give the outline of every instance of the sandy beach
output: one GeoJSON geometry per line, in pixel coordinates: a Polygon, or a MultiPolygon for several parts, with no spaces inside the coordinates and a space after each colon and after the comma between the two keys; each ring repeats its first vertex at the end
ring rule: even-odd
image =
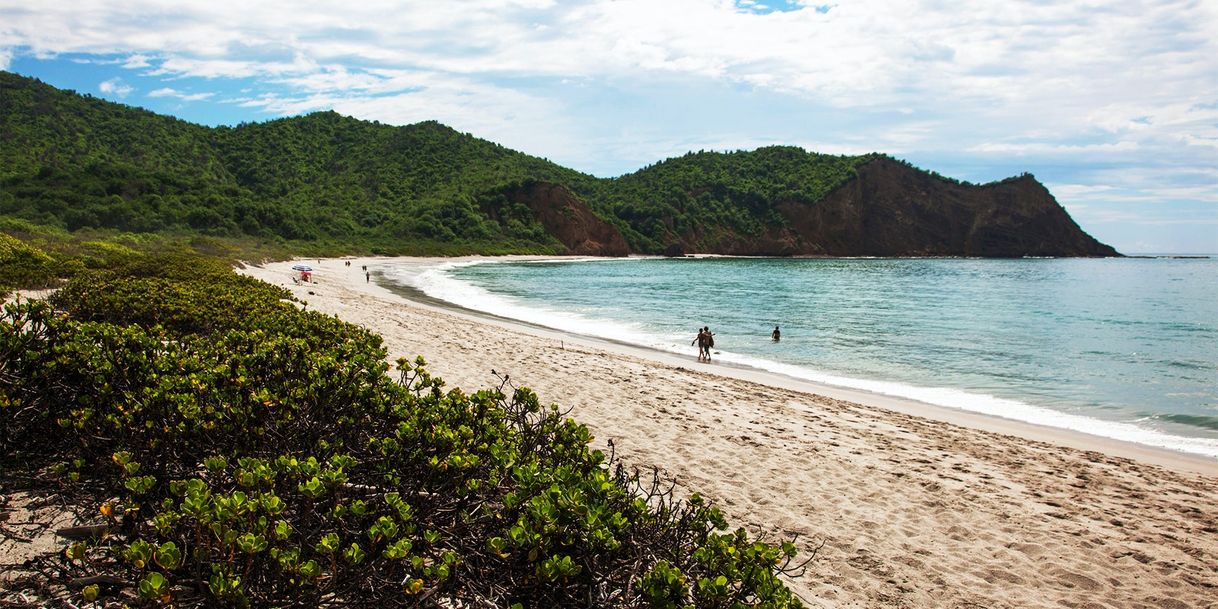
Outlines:
{"type": "Polygon", "coordinates": [[[403,298],[376,284],[377,268],[387,259],[313,260],[315,284],[294,285],[289,261],[241,271],[293,291],[310,308],[368,328],[383,336],[392,358],[421,354],[447,383],[469,391],[498,384],[492,369],[571,411],[570,416],[590,427],[602,449],[610,440],[628,464],[659,467],[689,492],[699,492],[721,507],[734,524],[754,532],[786,538],[797,535],[804,552],[821,547],[805,576],[789,583],[812,607],[1218,607],[1218,462],[1211,460],[804,383],[754,371],[696,362],[693,348],[686,359],[481,317],[403,298]],[[372,281],[359,269],[368,264],[372,281]]]}

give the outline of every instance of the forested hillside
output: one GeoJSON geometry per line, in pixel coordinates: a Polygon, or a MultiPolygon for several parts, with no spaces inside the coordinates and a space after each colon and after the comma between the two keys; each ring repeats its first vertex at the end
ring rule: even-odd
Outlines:
{"type": "Polygon", "coordinates": [[[179,231],[217,236],[281,239],[293,242],[333,244],[352,251],[436,253],[531,251],[562,254],[563,246],[547,234],[526,206],[512,203],[503,192],[533,180],[589,185],[596,179],[430,122],[398,127],[346,118],[330,112],[263,123],[211,129],[93,98],[60,91],[34,80],[0,72],[0,213],[65,229],[108,228],[134,232],[179,231]]]}
{"type": "Polygon", "coordinates": [[[855,168],[873,159],[875,155],[852,157],[814,154],[795,147],[767,147],[748,152],[740,151],[731,153],[699,152],[668,160],[618,178],[597,193],[595,206],[611,217],[621,218],[631,231],[631,243],[645,251],[658,252],[675,243],[690,251],[719,252],[722,245],[733,240],[758,238],[770,228],[785,225],[777,210],[778,203],[794,201],[811,205],[856,176],[855,168]]]}
{"type": "Polygon", "coordinates": [[[0,71],[0,215],[63,230],[102,229],[253,240],[302,252],[410,254],[522,253],[622,255],[628,253],[722,253],[756,255],[1112,255],[1116,253],[1085,235],[1042,187],[1000,193],[942,178],[877,154],[858,156],[820,155],[792,147],[769,147],[753,151],[689,153],[614,179],[596,178],[432,122],[396,127],[326,112],[235,127],[208,128],[51,87],[32,79],[0,71]],[[879,189],[859,184],[864,167],[895,167],[901,175],[884,178],[879,189]],[[843,198],[842,192],[866,193],[862,198],[843,198]],[[903,219],[910,215],[934,220],[920,223],[903,219]],[[822,205],[837,194],[833,208],[822,205]]]}
{"type": "Polygon", "coordinates": [[[385,247],[413,240],[481,246],[496,244],[507,249],[528,250],[556,245],[526,208],[514,209],[501,190],[535,179],[575,184],[593,182],[593,178],[458,132],[432,121],[398,128],[344,117],[330,111],[302,117],[216,130],[224,165],[232,171],[238,185],[260,203],[251,213],[240,215],[240,228],[247,232],[270,231],[290,239],[332,238],[340,241],[354,235],[385,247]],[[305,213],[309,227],[286,233],[276,214],[305,213]],[[492,221],[488,213],[493,210],[503,221],[492,221]]]}

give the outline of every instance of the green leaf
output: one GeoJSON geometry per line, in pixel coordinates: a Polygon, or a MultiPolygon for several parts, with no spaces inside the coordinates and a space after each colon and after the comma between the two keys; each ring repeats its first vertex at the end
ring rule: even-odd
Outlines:
{"type": "Polygon", "coordinates": [[[181,552],[173,541],[162,543],[157,549],[155,555],[155,562],[164,569],[171,571],[178,568],[181,564],[182,558],[181,552]]]}
{"type": "Polygon", "coordinates": [[[168,592],[168,582],[165,577],[159,573],[154,571],[147,574],[139,583],[138,587],[141,598],[148,600],[154,600],[159,599],[168,592]]]}

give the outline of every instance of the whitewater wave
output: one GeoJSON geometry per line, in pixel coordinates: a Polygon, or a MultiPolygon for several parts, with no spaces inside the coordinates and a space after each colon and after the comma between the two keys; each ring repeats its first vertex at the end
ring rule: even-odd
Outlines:
{"type": "Polygon", "coordinates": [[[597,319],[571,312],[547,309],[525,304],[511,296],[496,294],[474,284],[456,279],[451,274],[451,269],[478,264],[495,264],[499,261],[460,261],[427,266],[404,266],[385,271],[385,277],[415,289],[430,297],[483,313],[576,334],[612,340],[655,348],[646,331],[639,325],[597,319]]]}
{"type": "MultiPolygon", "coordinates": [[[[916,401],[941,407],[977,413],[1037,425],[1067,430],[1154,447],[1218,458],[1218,439],[1179,436],[1129,422],[1105,420],[1051,409],[1020,401],[947,387],[924,387],[889,381],[853,378],[749,355],[716,349],[717,361],[766,371],[815,383],[916,401]]],[[[573,312],[549,309],[526,303],[509,295],[496,294],[474,284],[454,278],[451,273],[454,268],[479,264],[494,264],[500,261],[461,261],[426,265],[391,267],[384,273],[388,279],[413,288],[430,297],[476,311],[570,333],[621,342],[656,350],[687,355],[691,353],[688,336],[659,336],[640,325],[596,318],[573,312]]]]}
{"type": "Polygon", "coordinates": [[[945,387],[923,387],[893,382],[846,377],[768,360],[724,352],[717,356],[720,360],[761,369],[791,377],[821,384],[912,400],[941,407],[977,413],[1037,425],[1067,430],[1154,447],[1218,458],[1218,440],[1174,435],[1128,422],[1104,420],[1055,410],[1015,400],[945,387]]]}

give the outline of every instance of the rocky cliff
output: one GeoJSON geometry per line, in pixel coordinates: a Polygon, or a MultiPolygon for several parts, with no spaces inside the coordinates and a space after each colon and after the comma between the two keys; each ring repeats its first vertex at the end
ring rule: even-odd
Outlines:
{"type": "MultiPolygon", "coordinates": [[[[1120,256],[1113,248],[1097,241],[1080,228],[1046,188],[1030,175],[985,185],[971,185],[952,182],[885,157],[879,157],[859,167],[856,176],[817,202],[779,201],[774,203],[786,226],[770,225],[760,237],[722,239],[713,253],[743,255],[866,256],[957,256],[982,257],[1063,256],[1120,256]]],[[[683,237],[681,250],[687,253],[697,250],[686,245],[699,242],[700,229],[695,229],[683,237]]]]}
{"type": "Polygon", "coordinates": [[[615,256],[625,256],[631,253],[626,241],[618,230],[594,214],[587,204],[564,186],[545,182],[536,182],[524,185],[510,194],[512,200],[527,205],[538,222],[554,237],[566,247],[570,255],[615,256]]]}

